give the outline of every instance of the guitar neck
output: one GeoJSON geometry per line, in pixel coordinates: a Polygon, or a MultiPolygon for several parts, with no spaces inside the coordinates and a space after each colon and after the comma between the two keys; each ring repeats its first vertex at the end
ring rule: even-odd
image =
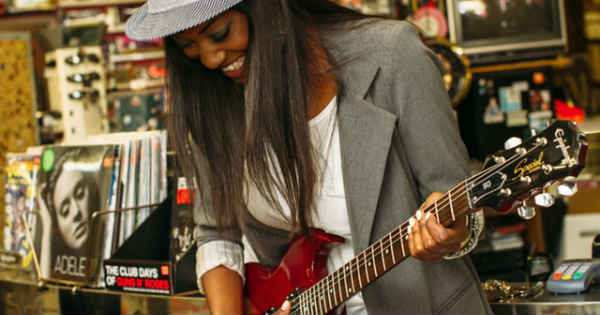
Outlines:
{"type": "MultiPolygon", "coordinates": [[[[311,314],[326,314],[368,285],[405,259],[410,255],[408,244],[408,233],[409,221],[407,220],[395,229],[376,241],[347,263],[294,298],[292,313],[311,314]]],[[[466,181],[456,186],[423,211],[430,214],[443,226],[449,226],[462,216],[469,212],[469,199],[466,181]]]]}

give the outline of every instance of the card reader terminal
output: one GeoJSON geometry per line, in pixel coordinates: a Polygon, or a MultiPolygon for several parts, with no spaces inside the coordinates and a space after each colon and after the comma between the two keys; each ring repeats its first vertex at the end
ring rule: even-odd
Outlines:
{"type": "Polygon", "coordinates": [[[600,259],[583,259],[579,260],[566,260],[550,275],[546,283],[546,288],[549,292],[566,294],[571,293],[580,293],[587,290],[593,280],[596,279],[600,280],[600,259]]]}

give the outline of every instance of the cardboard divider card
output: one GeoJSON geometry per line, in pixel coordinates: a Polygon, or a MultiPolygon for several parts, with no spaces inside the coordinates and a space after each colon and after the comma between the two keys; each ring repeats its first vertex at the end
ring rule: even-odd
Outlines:
{"type": "MultiPolygon", "coordinates": [[[[131,280],[135,276],[133,269],[127,273],[116,273],[119,271],[112,268],[112,275],[106,274],[105,283],[107,289],[121,291],[144,292],[154,294],[191,295],[198,294],[195,270],[195,247],[193,243],[184,253],[173,247],[171,237],[156,237],[156,235],[169,236],[175,224],[174,219],[175,213],[179,213],[182,209],[173,207],[176,200],[168,198],[152,211],[150,215],[119,248],[110,259],[104,260],[104,271],[107,272],[106,266],[151,266],[160,267],[160,277],[150,279],[165,279],[168,272],[170,276],[169,293],[165,290],[166,283],[158,281],[145,281],[131,280]],[[176,259],[176,253],[181,253],[180,257],[176,259]]],[[[138,275],[136,279],[141,278],[137,269],[138,275]]],[[[142,275],[149,273],[142,271],[142,275]]],[[[155,273],[150,270],[151,275],[155,273]]]]}
{"type": "Polygon", "coordinates": [[[120,260],[108,260],[104,262],[105,282],[106,287],[112,290],[147,293],[151,294],[168,295],[172,295],[172,275],[170,262],[160,262],[138,261],[139,262],[120,260]]]}

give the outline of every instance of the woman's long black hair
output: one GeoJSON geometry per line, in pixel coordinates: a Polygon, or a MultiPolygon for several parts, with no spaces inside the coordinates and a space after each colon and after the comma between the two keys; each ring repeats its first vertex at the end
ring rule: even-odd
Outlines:
{"type": "Polygon", "coordinates": [[[165,39],[169,112],[169,135],[177,154],[178,167],[190,180],[193,176],[204,194],[198,202],[221,229],[234,228],[245,224],[239,221],[246,210],[244,185],[251,181],[275,209],[281,212],[282,208],[278,201],[279,193],[291,210],[293,232],[307,232],[313,210],[317,172],[308,126],[308,117],[310,66],[318,62],[312,52],[311,45],[319,41],[314,30],[342,26],[347,22],[364,18],[363,16],[325,0],[246,0],[235,8],[248,16],[250,31],[250,40],[246,59],[249,63],[249,75],[245,87],[236,84],[218,71],[206,69],[197,61],[189,60],[170,38],[165,39]],[[273,171],[273,165],[278,165],[279,171],[273,171]]]}

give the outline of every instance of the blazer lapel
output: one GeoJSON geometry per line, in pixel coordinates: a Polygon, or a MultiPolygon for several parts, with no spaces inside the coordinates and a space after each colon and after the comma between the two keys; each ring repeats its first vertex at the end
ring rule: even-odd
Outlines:
{"type": "Polygon", "coordinates": [[[340,97],[338,112],[342,158],[342,166],[345,192],[350,219],[354,247],[357,252],[367,246],[370,238],[389,151],[397,117],[364,99],[368,90],[378,71],[378,67],[363,64],[358,67],[360,71],[355,67],[351,69],[345,69],[342,74],[342,82],[349,82],[344,87],[344,91],[340,97]],[[360,74],[352,81],[347,76],[352,73],[360,74]]]}

